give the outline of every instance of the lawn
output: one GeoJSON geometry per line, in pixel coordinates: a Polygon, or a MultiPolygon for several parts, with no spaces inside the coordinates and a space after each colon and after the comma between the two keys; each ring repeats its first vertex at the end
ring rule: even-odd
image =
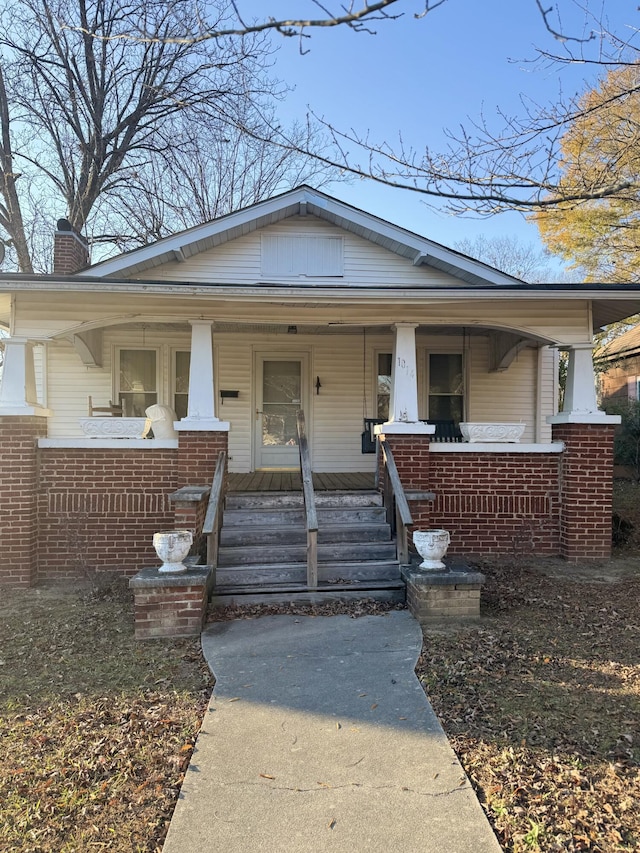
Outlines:
{"type": "Polygon", "coordinates": [[[160,850],[211,689],[211,676],[201,656],[198,642],[182,640],[141,643],[134,642],[132,608],[126,582],[118,580],[97,588],[89,586],[3,592],[0,608],[0,749],[0,850],[38,853],[103,850],[128,852],[160,850]]]}
{"type": "MultiPolygon", "coordinates": [[[[483,618],[477,625],[427,633],[417,672],[506,851],[627,851],[640,850],[640,580],[638,486],[620,486],[615,497],[620,517],[636,528],[621,526],[627,543],[610,563],[572,567],[558,560],[519,559],[480,562],[488,580],[483,596],[483,618]]],[[[80,851],[160,851],[213,682],[195,640],[134,642],[131,598],[125,581],[116,579],[92,585],[3,592],[0,616],[0,850],[46,853],[80,851]]],[[[347,612],[375,612],[381,608],[352,607],[347,612]]]]}

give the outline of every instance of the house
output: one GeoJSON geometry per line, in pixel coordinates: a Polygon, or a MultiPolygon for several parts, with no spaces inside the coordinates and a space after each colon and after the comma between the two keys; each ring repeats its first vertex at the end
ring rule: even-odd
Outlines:
{"type": "Polygon", "coordinates": [[[613,339],[598,352],[598,358],[601,368],[599,376],[601,399],[622,402],[640,399],[640,324],[631,328],[621,335],[613,339]]]}
{"type": "Polygon", "coordinates": [[[152,533],[176,524],[176,489],[210,485],[219,451],[227,450],[229,475],[288,470],[299,465],[296,411],[305,412],[312,469],[320,475],[374,474],[381,458],[369,436],[372,425],[393,455],[403,488],[409,493],[414,526],[449,529],[453,554],[531,552],[562,555],[569,561],[606,557],[610,553],[612,442],[616,420],[597,409],[592,362],[593,330],[640,311],[640,285],[529,285],[305,185],[224,217],[88,267],[86,242],[62,220],[55,238],[55,273],[48,275],[6,274],[0,275],[0,323],[9,330],[0,395],[2,583],[18,585],[80,576],[85,571],[114,569],[131,574],[154,561],[152,533]],[[138,424],[153,404],[176,411],[168,437],[127,437],[123,427],[138,424]],[[482,441],[439,441],[438,428],[462,424],[494,424],[482,441]],[[106,435],[86,435],[89,398],[93,407],[110,409],[124,417],[105,418],[106,435]],[[556,412],[558,349],[568,350],[569,366],[563,412],[556,412]],[[521,438],[513,441],[505,425],[520,425],[521,438]]]}

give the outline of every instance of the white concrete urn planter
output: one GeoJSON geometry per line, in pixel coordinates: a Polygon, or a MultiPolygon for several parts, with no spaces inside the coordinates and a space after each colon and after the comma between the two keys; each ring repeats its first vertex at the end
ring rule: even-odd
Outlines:
{"type": "Polygon", "coordinates": [[[483,442],[492,443],[518,443],[524,432],[526,425],[525,423],[504,423],[494,422],[488,423],[461,422],[459,427],[465,441],[472,443],[478,443],[483,442]]]}
{"type": "Polygon", "coordinates": [[[153,535],[153,546],[158,556],[163,562],[162,566],[157,570],[161,573],[176,573],[185,572],[189,569],[184,565],[183,561],[188,554],[193,542],[193,533],[189,530],[172,530],[158,532],[153,535]]]}
{"type": "Polygon", "coordinates": [[[435,529],[424,531],[413,531],[413,542],[423,561],[418,568],[434,570],[445,568],[445,564],[442,561],[450,543],[450,536],[449,531],[441,529],[435,529]]]}

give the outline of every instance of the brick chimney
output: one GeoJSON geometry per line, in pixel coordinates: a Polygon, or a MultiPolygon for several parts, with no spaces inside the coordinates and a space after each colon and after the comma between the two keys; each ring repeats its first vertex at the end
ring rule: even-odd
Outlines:
{"type": "Polygon", "coordinates": [[[76,231],[67,219],[58,219],[57,228],[54,238],[54,249],[53,272],[57,274],[70,275],[84,268],[89,265],[89,252],[87,243],[83,236],[76,231]]]}

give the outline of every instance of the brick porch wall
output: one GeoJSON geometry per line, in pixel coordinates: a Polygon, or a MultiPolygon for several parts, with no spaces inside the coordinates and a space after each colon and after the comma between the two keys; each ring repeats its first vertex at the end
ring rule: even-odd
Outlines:
{"type": "Polygon", "coordinates": [[[608,424],[584,424],[571,423],[552,425],[553,440],[563,441],[565,445],[562,461],[560,521],[560,543],[562,555],[569,561],[577,561],[583,559],[607,559],[611,556],[612,530],[613,445],[616,426],[608,424]]]}
{"type": "Polygon", "coordinates": [[[210,487],[212,482],[219,453],[222,450],[228,451],[228,431],[214,432],[182,431],[179,434],[178,465],[178,481],[175,488],[198,485],[210,487]]]}
{"type": "Polygon", "coordinates": [[[387,435],[404,489],[435,492],[435,501],[411,501],[410,506],[415,529],[444,528],[451,532],[450,554],[488,553],[501,554],[527,553],[560,554],[559,486],[561,454],[489,453],[485,452],[441,453],[429,451],[429,436],[387,435]]]}
{"type": "Polygon", "coordinates": [[[158,561],[152,543],[153,532],[174,528],[174,509],[167,496],[176,489],[178,454],[177,450],[91,449],[64,449],[44,448],[39,451],[40,471],[37,500],[39,524],[38,551],[38,579],[75,579],[94,571],[113,571],[130,576],[146,565],[155,565],[158,561]]]}
{"type": "Polygon", "coordinates": [[[2,557],[0,564],[0,584],[16,587],[28,587],[36,580],[37,539],[38,529],[36,494],[37,472],[37,440],[46,436],[47,423],[45,418],[26,416],[0,416],[0,533],[2,557]]]}

